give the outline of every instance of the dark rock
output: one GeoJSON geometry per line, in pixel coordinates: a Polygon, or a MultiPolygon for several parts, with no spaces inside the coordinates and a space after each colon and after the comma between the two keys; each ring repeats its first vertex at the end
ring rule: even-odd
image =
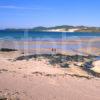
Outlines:
{"type": "Polygon", "coordinates": [[[4,52],[8,52],[17,51],[16,49],[12,49],[6,48],[1,48],[0,51],[4,52]]]}

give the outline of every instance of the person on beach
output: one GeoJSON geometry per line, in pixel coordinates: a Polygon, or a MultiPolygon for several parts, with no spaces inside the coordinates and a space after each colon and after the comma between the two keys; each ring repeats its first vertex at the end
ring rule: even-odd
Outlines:
{"type": "Polygon", "coordinates": [[[50,50],[54,53],[56,53],[56,48],[53,48],[50,50]]]}

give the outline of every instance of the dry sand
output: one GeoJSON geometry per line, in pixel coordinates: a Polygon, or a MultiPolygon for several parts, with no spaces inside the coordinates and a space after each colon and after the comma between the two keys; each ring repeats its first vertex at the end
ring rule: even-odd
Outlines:
{"type": "Polygon", "coordinates": [[[3,95],[14,100],[100,100],[100,79],[98,78],[94,78],[88,79],[85,77],[92,77],[88,75],[87,72],[83,71],[83,70],[76,66],[73,67],[73,63],[70,68],[64,68],[66,69],[61,68],[57,65],[53,66],[48,63],[48,59],[40,59],[34,60],[36,59],[31,59],[28,61],[24,60],[20,61],[12,61],[10,58],[14,59],[15,56],[17,57],[20,54],[18,53],[14,56],[11,53],[9,54],[13,56],[11,58],[8,53],[8,57],[9,58],[5,59],[4,53],[2,59],[0,59],[0,95],[3,95]],[[82,76],[81,78],[75,76],[82,76]]]}

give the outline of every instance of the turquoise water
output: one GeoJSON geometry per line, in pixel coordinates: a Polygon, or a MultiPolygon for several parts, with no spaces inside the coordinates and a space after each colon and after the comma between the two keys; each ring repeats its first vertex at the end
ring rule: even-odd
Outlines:
{"type": "Polygon", "coordinates": [[[11,39],[9,40],[13,39],[22,40],[26,39],[35,40],[48,40],[51,39],[60,40],[64,39],[62,40],[66,39],[64,40],[68,39],[72,39],[75,38],[73,39],[77,38],[75,39],[80,38],[93,38],[100,37],[100,33],[91,33],[83,32],[85,33],[76,32],[72,33],[68,32],[66,33],[62,32],[64,33],[60,32],[14,32],[0,31],[0,39],[11,39]]]}

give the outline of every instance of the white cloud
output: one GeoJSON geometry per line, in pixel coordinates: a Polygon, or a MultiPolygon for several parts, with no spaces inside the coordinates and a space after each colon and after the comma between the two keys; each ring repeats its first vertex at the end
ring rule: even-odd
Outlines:
{"type": "Polygon", "coordinates": [[[43,10],[48,9],[50,8],[45,8],[33,7],[35,8],[28,7],[24,7],[14,6],[8,5],[10,6],[0,6],[1,9],[10,9],[23,10],[43,10]]]}

